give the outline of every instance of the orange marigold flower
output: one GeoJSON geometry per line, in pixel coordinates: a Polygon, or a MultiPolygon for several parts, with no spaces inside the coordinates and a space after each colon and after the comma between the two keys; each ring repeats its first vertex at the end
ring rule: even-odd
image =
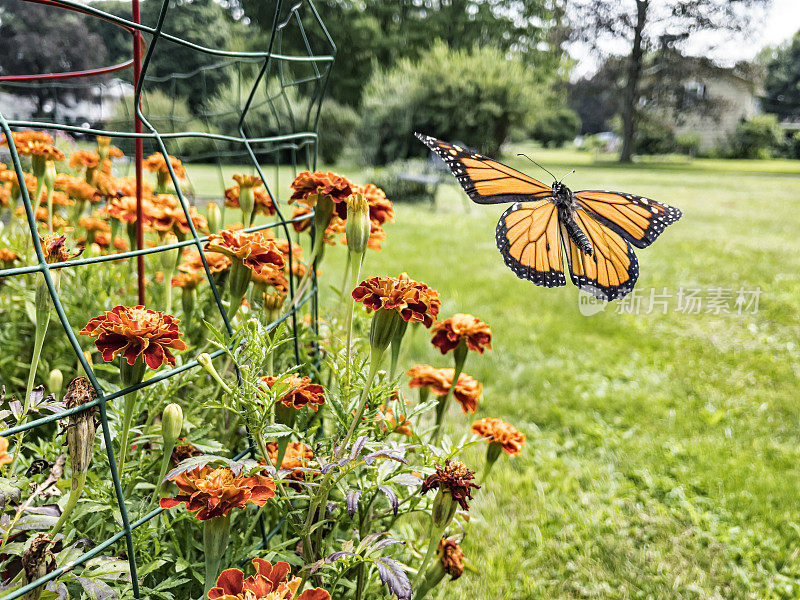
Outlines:
{"type": "MultiPolygon", "coordinates": [[[[321,405],[325,404],[324,387],[321,385],[312,383],[310,377],[300,376],[296,374],[292,374],[280,381],[280,386],[285,386],[285,390],[277,400],[286,406],[294,408],[299,410],[306,406],[316,412],[321,405]]],[[[272,376],[267,376],[260,379],[271,389],[278,379],[272,376]]]]}
{"type": "Polygon", "coordinates": [[[198,285],[205,280],[204,274],[199,272],[191,273],[179,272],[176,276],[171,278],[171,286],[191,290],[196,289],[198,285]]]}
{"type": "Polygon", "coordinates": [[[84,217],[79,219],[79,225],[84,228],[87,232],[90,231],[110,233],[111,229],[110,225],[102,219],[91,217],[84,217]]]}
{"type": "Polygon", "coordinates": [[[282,270],[272,269],[268,269],[264,268],[259,274],[251,270],[251,281],[256,284],[262,285],[268,287],[273,287],[277,290],[285,293],[289,287],[288,279],[282,270]]]}
{"type": "Polygon", "coordinates": [[[117,147],[113,146],[108,146],[107,148],[106,155],[110,158],[120,158],[124,157],[123,151],[117,147]]]}
{"type": "Polygon", "coordinates": [[[310,227],[312,218],[311,215],[312,210],[310,207],[303,205],[293,207],[292,220],[293,220],[292,225],[297,233],[301,233],[310,227]],[[305,216],[308,218],[301,218],[305,216]]]}
{"type": "Polygon", "coordinates": [[[0,263],[5,263],[3,264],[8,265],[18,260],[19,258],[18,254],[13,250],[9,248],[0,248],[0,263]]]}
{"type": "Polygon", "coordinates": [[[373,277],[362,282],[352,291],[352,296],[357,302],[361,302],[367,307],[373,310],[384,309],[397,311],[405,321],[422,323],[427,329],[431,326],[438,314],[440,306],[439,294],[424,283],[411,280],[406,273],[401,273],[397,278],[385,277],[373,277]]]}
{"type": "Polygon", "coordinates": [[[56,175],[55,185],[55,189],[63,191],[68,197],[78,200],[94,200],[97,194],[97,190],[83,179],[60,173],[56,175]]]}
{"type": "MultiPolygon", "coordinates": [[[[0,171],[0,181],[8,183],[11,183],[13,189],[20,190],[19,182],[15,170],[7,170],[5,171],[0,171]]],[[[25,186],[29,194],[32,195],[35,193],[37,183],[36,178],[32,173],[23,172],[23,175],[25,186]]]]}
{"type": "Polygon", "coordinates": [[[223,229],[217,234],[212,234],[204,249],[222,253],[228,256],[242,261],[247,266],[259,274],[265,268],[273,268],[282,269],[284,265],[284,260],[282,255],[271,240],[260,232],[248,233],[223,229]]]}
{"type": "Polygon", "coordinates": [[[459,545],[456,541],[448,538],[442,538],[439,543],[437,551],[440,562],[446,574],[450,575],[452,580],[458,579],[462,574],[464,570],[464,554],[459,545]]]}
{"type": "Polygon", "coordinates": [[[484,418],[474,422],[471,428],[471,432],[479,435],[486,439],[491,443],[495,443],[500,444],[503,450],[510,456],[519,455],[526,442],[526,436],[510,424],[500,419],[494,418],[484,418]]]}
{"type": "Polygon", "coordinates": [[[469,314],[458,313],[447,319],[436,323],[432,329],[433,335],[430,342],[444,354],[456,348],[462,339],[466,342],[468,349],[482,354],[485,348],[491,350],[491,330],[488,324],[469,314]]]}
{"type": "MultiPolygon", "coordinates": [[[[17,132],[12,132],[12,138],[14,141],[15,145],[26,144],[32,142],[37,142],[47,144],[53,144],[54,140],[52,136],[43,131],[29,130],[25,130],[17,132]]],[[[8,145],[4,135],[0,135],[0,145],[8,145]]]]}
{"type": "MultiPolygon", "coordinates": [[[[288,277],[289,271],[289,254],[291,251],[291,262],[292,274],[298,277],[304,276],[307,268],[302,261],[302,247],[298,244],[282,238],[275,238],[269,237],[283,256],[285,265],[285,272],[288,277]]],[[[267,235],[271,235],[269,232],[267,235]]]]}
{"type": "Polygon", "coordinates": [[[183,503],[187,510],[196,513],[195,518],[205,520],[226,515],[234,508],[243,509],[248,502],[262,507],[271,498],[275,496],[275,483],[271,478],[261,475],[238,476],[228,467],[215,468],[207,466],[182,472],[170,479],[178,486],[179,494],[173,498],[163,498],[160,502],[160,508],[171,508],[183,503]]]}
{"type": "Polygon", "coordinates": [[[94,169],[100,164],[100,157],[97,152],[88,150],[78,150],[70,155],[68,166],[74,169],[94,169]]]}
{"type": "Polygon", "coordinates": [[[384,191],[373,184],[369,183],[363,186],[354,186],[354,191],[362,194],[367,201],[369,208],[370,216],[370,220],[382,226],[385,222],[394,222],[395,218],[393,204],[386,196],[384,191]]]}
{"type": "Polygon", "coordinates": [[[173,316],[164,312],[147,309],[142,306],[130,307],[119,305],[102,315],[91,319],[79,334],[98,338],[94,343],[106,362],[110,362],[118,355],[123,356],[129,365],[134,365],[138,357],[143,355],[146,365],[152,369],[157,369],[165,363],[175,366],[175,358],[169,349],[181,351],[186,350],[186,344],[180,339],[179,320],[173,316]]]}
{"type": "MultiPolygon", "coordinates": [[[[289,578],[291,566],[285,562],[279,562],[274,565],[264,559],[254,558],[252,561],[257,573],[245,579],[242,571],[235,568],[227,569],[220,574],[217,580],[217,585],[209,591],[207,596],[209,600],[294,600],[302,581],[300,577],[289,578]]],[[[304,590],[295,600],[331,600],[328,592],[320,588],[304,590]]]]}
{"type": "Polygon", "coordinates": [[[440,488],[457,502],[463,510],[468,510],[468,500],[472,499],[472,487],[479,490],[481,486],[471,482],[475,477],[474,472],[470,470],[460,461],[446,460],[445,465],[435,464],[436,472],[425,479],[421,488],[422,493],[426,493],[430,490],[440,488]]]}
{"type": "Polygon", "coordinates": [[[9,444],[8,440],[4,437],[0,437],[0,465],[8,464],[12,462],[12,457],[7,454],[9,444]]]}
{"type": "MultiPolygon", "coordinates": [[[[125,223],[131,224],[136,222],[137,218],[136,214],[137,204],[137,200],[135,196],[124,196],[120,197],[115,197],[111,198],[106,208],[107,215],[125,223]]],[[[150,226],[152,220],[145,209],[147,207],[143,204],[143,214],[145,226],[150,226]]]]}
{"type": "MultiPolygon", "coordinates": [[[[314,458],[314,454],[312,448],[301,442],[290,441],[287,446],[281,465],[277,468],[278,442],[276,441],[267,443],[266,448],[271,464],[279,470],[288,471],[290,472],[284,476],[285,479],[300,482],[304,481],[314,473],[302,469],[310,468],[309,467],[314,458]]],[[[290,485],[295,489],[299,489],[301,487],[295,483],[290,485]]]]}
{"type": "MultiPolygon", "coordinates": [[[[67,195],[62,192],[58,191],[54,191],[52,197],[51,201],[53,206],[72,206],[76,203],[67,197],[67,195]]],[[[42,206],[47,204],[47,195],[46,191],[43,191],[39,201],[42,206]]]]}
{"type": "Polygon", "coordinates": [[[382,417],[385,422],[383,429],[395,433],[409,437],[414,436],[411,428],[411,423],[403,414],[399,414],[397,420],[395,417],[392,408],[381,404],[379,408],[380,413],[379,417],[382,417]]]}
{"type": "MultiPolygon", "coordinates": [[[[275,215],[277,211],[273,200],[265,188],[259,183],[253,190],[254,210],[256,214],[262,214],[270,216],[275,215]]],[[[240,186],[238,185],[225,189],[225,206],[231,208],[240,208],[239,201],[240,186]]],[[[238,177],[250,177],[248,176],[240,176],[234,175],[234,180],[238,177]]],[[[258,178],[254,178],[259,182],[262,181],[258,178]]]]}
{"type": "Polygon", "coordinates": [[[40,242],[44,256],[46,262],[50,264],[64,262],[81,254],[83,250],[83,246],[74,252],[66,247],[66,237],[62,235],[52,233],[45,236],[44,238],[40,237],[40,242]]]}
{"type": "MultiPolygon", "coordinates": [[[[136,196],[136,181],[135,177],[123,177],[115,180],[115,188],[121,196],[136,196]]],[[[143,197],[151,197],[153,193],[153,187],[145,181],[142,182],[143,197]]]]}
{"type": "Polygon", "coordinates": [[[293,192],[289,204],[297,200],[311,207],[315,206],[320,196],[328,196],[335,204],[337,213],[342,219],[346,218],[346,200],[353,192],[353,186],[346,178],[331,172],[317,172],[313,173],[306,171],[299,173],[291,185],[293,192]]]}
{"type": "MultiPolygon", "coordinates": [[[[450,368],[437,369],[428,365],[415,365],[406,374],[411,378],[408,385],[412,388],[430,387],[431,391],[438,396],[443,396],[447,394],[453,379],[455,370],[450,368]]],[[[461,372],[452,395],[460,403],[464,413],[474,413],[477,409],[477,402],[482,390],[482,385],[467,374],[461,372]]]]}
{"type": "MultiPolygon", "coordinates": [[[[200,252],[194,249],[186,249],[183,254],[184,261],[178,265],[177,269],[184,273],[205,273],[205,271],[200,252]]],[[[224,254],[218,252],[204,251],[203,253],[211,273],[214,274],[227,270],[231,265],[231,259],[224,254]]]]}
{"type": "MultiPolygon", "coordinates": [[[[196,230],[203,232],[208,232],[208,222],[206,217],[200,214],[194,206],[189,206],[188,208],[189,216],[196,230]]],[[[183,233],[189,233],[191,232],[186,215],[182,208],[178,208],[174,215],[175,217],[174,226],[183,233]]]]}
{"type": "MultiPolygon", "coordinates": [[[[144,168],[151,172],[169,175],[169,172],[166,161],[163,154],[159,153],[154,153],[145,159],[143,163],[144,168]]],[[[170,163],[176,176],[181,179],[185,179],[186,173],[183,165],[180,160],[173,156],[169,155],[170,163]]]]}
{"type": "Polygon", "coordinates": [[[40,158],[44,160],[57,161],[62,161],[66,158],[63,152],[50,143],[46,143],[38,141],[28,141],[23,144],[15,143],[17,150],[20,155],[25,155],[40,158]]]}

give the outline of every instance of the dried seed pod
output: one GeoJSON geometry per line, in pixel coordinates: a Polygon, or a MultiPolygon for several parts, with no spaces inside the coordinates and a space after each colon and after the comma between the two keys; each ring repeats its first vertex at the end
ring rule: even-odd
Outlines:
{"type": "MultiPolygon", "coordinates": [[[[67,443],[73,474],[82,473],[88,470],[91,460],[96,430],[94,419],[94,405],[85,410],[70,415],[66,433],[67,443]]],[[[71,381],[64,398],[68,410],[96,400],[96,392],[86,377],[77,377],[71,381]]]]}
{"type": "MultiPolygon", "coordinates": [[[[28,548],[24,553],[21,560],[25,574],[27,584],[39,578],[44,576],[54,570],[56,566],[55,556],[50,549],[52,542],[50,538],[44,533],[39,533],[31,542],[28,548]]],[[[41,586],[29,592],[24,597],[25,600],[38,600],[42,593],[43,588],[41,586]]]]}

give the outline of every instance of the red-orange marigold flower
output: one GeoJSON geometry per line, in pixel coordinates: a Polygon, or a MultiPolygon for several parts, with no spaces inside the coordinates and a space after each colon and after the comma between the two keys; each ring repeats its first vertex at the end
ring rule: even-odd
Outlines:
{"type": "Polygon", "coordinates": [[[436,472],[425,479],[421,488],[422,493],[426,493],[432,489],[441,488],[443,492],[448,494],[460,505],[463,510],[468,510],[468,500],[472,499],[472,488],[478,489],[482,487],[472,482],[475,477],[474,472],[469,469],[460,461],[445,460],[445,466],[435,465],[436,472]]]}
{"type": "MultiPolygon", "coordinates": [[[[144,168],[151,172],[165,174],[169,175],[169,172],[166,161],[163,154],[159,153],[154,153],[145,159],[143,163],[144,168]]],[[[181,179],[185,179],[186,173],[183,165],[180,160],[173,156],[169,155],[170,164],[177,177],[181,179]]]]}
{"type": "Polygon", "coordinates": [[[171,455],[171,459],[176,465],[181,463],[182,461],[192,457],[201,455],[204,453],[191,444],[187,442],[182,438],[180,438],[178,443],[173,450],[171,455]]]}
{"type": "MultiPolygon", "coordinates": [[[[440,396],[446,395],[452,382],[455,372],[453,368],[437,369],[428,365],[415,365],[406,373],[411,379],[408,385],[412,388],[418,388],[429,387],[434,394],[440,396]]],[[[482,390],[482,385],[467,374],[461,372],[452,395],[460,404],[464,413],[474,413],[477,409],[477,402],[482,390]]]]}
{"type": "Polygon", "coordinates": [[[353,185],[344,177],[331,172],[313,172],[304,171],[299,173],[291,185],[293,192],[289,204],[297,200],[311,207],[316,206],[319,196],[328,196],[334,202],[338,216],[346,219],[346,199],[353,194],[353,185]]]}
{"type": "MultiPolygon", "coordinates": [[[[312,383],[310,377],[300,376],[296,374],[292,374],[280,381],[280,385],[285,389],[278,400],[285,406],[300,409],[307,406],[316,412],[319,407],[325,404],[324,387],[321,385],[312,383]]],[[[274,386],[278,378],[271,376],[267,376],[260,379],[270,388],[274,386]]]]}
{"type": "Polygon", "coordinates": [[[242,261],[247,266],[259,274],[265,268],[273,268],[282,269],[284,265],[284,258],[273,242],[265,235],[260,232],[247,233],[223,228],[218,234],[212,234],[204,249],[222,253],[242,261]]]}
{"type": "Polygon", "coordinates": [[[79,150],[70,154],[70,158],[68,164],[70,168],[77,169],[83,168],[94,169],[100,164],[100,157],[97,152],[88,150],[79,150]]]}
{"type": "MultiPolygon", "coordinates": [[[[274,565],[263,559],[256,558],[251,561],[256,570],[256,574],[246,578],[241,570],[234,568],[225,570],[219,575],[216,586],[209,591],[207,596],[209,600],[294,600],[302,581],[299,577],[289,578],[291,566],[285,562],[278,562],[274,565]]],[[[320,588],[304,590],[295,600],[331,600],[328,592],[320,588]]]]}
{"type": "Polygon", "coordinates": [[[64,262],[81,254],[83,250],[83,246],[74,252],[66,247],[66,237],[62,235],[52,233],[45,236],[44,238],[40,237],[40,242],[44,256],[46,262],[50,264],[64,262]]]}
{"type": "Polygon", "coordinates": [[[226,467],[217,468],[207,467],[182,472],[171,479],[179,487],[179,494],[173,498],[163,498],[160,502],[161,508],[171,508],[183,503],[188,511],[196,512],[195,518],[205,520],[226,515],[234,508],[243,509],[248,502],[262,507],[271,498],[275,496],[275,482],[270,478],[262,475],[236,476],[231,469],[226,467]]]}
{"type": "MultiPolygon", "coordinates": [[[[182,272],[187,273],[205,273],[204,266],[199,251],[192,249],[187,249],[183,254],[183,262],[178,265],[177,269],[182,272]]],[[[231,259],[224,254],[218,252],[204,251],[203,253],[211,273],[214,274],[227,270],[231,265],[231,259]]]]}
{"type": "Polygon", "coordinates": [[[19,258],[18,254],[13,250],[9,248],[0,248],[0,263],[3,263],[7,265],[12,263],[18,260],[19,258]]]}
{"type": "Polygon", "coordinates": [[[439,543],[437,551],[440,562],[446,574],[450,575],[452,580],[458,579],[463,574],[464,568],[464,554],[459,545],[456,541],[448,538],[442,538],[439,543]]]}
{"type": "Polygon", "coordinates": [[[520,454],[522,448],[526,442],[526,436],[509,423],[497,418],[484,418],[474,422],[471,428],[471,432],[481,436],[491,443],[498,443],[507,454],[511,456],[520,454]]]}
{"type": "Polygon", "coordinates": [[[397,278],[385,277],[373,277],[362,282],[352,291],[352,296],[357,302],[361,302],[367,307],[373,310],[384,309],[397,311],[407,322],[421,322],[427,329],[431,326],[438,314],[440,306],[439,294],[424,283],[411,280],[406,273],[401,273],[397,278]]]}
{"type": "Polygon", "coordinates": [[[488,324],[469,314],[458,313],[449,318],[434,324],[432,329],[433,335],[430,342],[444,354],[456,348],[462,339],[466,341],[468,349],[482,354],[486,348],[491,350],[491,330],[488,324]]]}
{"type": "Polygon", "coordinates": [[[134,307],[116,306],[111,310],[90,320],[79,334],[97,337],[95,344],[106,362],[110,362],[118,355],[122,355],[129,365],[133,365],[139,356],[143,356],[147,366],[152,369],[156,369],[166,363],[172,366],[176,363],[171,349],[182,351],[186,349],[186,344],[180,339],[179,320],[172,315],[138,306],[134,307]]]}
{"type": "Polygon", "coordinates": [[[363,186],[354,186],[354,191],[362,194],[368,203],[370,216],[370,220],[382,226],[385,222],[394,222],[395,218],[393,204],[386,196],[384,191],[373,184],[369,183],[363,186]]]}
{"type": "MultiPolygon", "coordinates": [[[[284,478],[288,480],[302,482],[314,474],[303,469],[308,468],[314,458],[314,454],[311,447],[301,442],[290,441],[287,446],[281,465],[277,467],[278,441],[268,442],[266,447],[270,462],[275,467],[280,470],[290,471],[284,478]]],[[[300,486],[296,484],[291,484],[293,488],[299,489],[300,486]]]]}
{"type": "Polygon", "coordinates": [[[66,158],[63,152],[50,143],[46,143],[38,141],[29,141],[22,144],[15,143],[17,150],[20,155],[34,156],[44,160],[57,161],[62,161],[66,158]]]}
{"type": "Polygon", "coordinates": [[[179,272],[176,276],[171,278],[171,286],[191,290],[196,289],[198,285],[205,280],[204,274],[199,272],[191,273],[179,272]]]}

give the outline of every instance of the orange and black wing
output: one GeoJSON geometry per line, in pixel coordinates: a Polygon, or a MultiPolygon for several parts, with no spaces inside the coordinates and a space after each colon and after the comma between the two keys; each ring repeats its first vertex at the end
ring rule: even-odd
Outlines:
{"type": "Polygon", "coordinates": [[[417,133],[415,135],[445,162],[470,198],[478,204],[493,204],[509,202],[521,202],[552,196],[552,188],[537,180],[501,163],[462,147],[439,140],[430,136],[417,133]]]}
{"type": "Polygon", "coordinates": [[[613,229],[636,247],[644,248],[650,245],[663,231],[666,227],[680,219],[682,214],[679,209],[642,197],[626,193],[596,190],[585,190],[574,194],[580,204],[590,212],[600,221],[613,229]]]}
{"type": "Polygon", "coordinates": [[[516,203],[503,213],[496,228],[496,242],[507,266],[520,278],[527,279],[540,286],[551,287],[565,286],[565,282],[561,235],[556,207],[550,200],[537,200],[529,202],[516,203]]]}
{"type": "Polygon", "coordinates": [[[593,247],[592,255],[584,254],[568,235],[562,224],[562,236],[572,281],[576,287],[589,293],[602,300],[609,301],[625,296],[633,290],[639,273],[637,259],[630,244],[622,235],[582,208],[578,208],[574,213],[574,219],[583,232],[587,235],[593,247]]]}

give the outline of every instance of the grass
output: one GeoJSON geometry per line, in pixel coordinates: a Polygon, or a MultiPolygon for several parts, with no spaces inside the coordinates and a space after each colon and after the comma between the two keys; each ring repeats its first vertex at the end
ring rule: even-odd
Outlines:
{"type": "MultiPolygon", "coordinates": [[[[464,551],[477,570],[448,585],[440,597],[469,599],[800,598],[800,430],[797,383],[800,372],[800,256],[798,252],[800,163],[788,161],[674,161],[626,166],[591,159],[588,154],[537,150],[535,158],[559,175],[577,165],[578,172],[566,179],[571,188],[622,189],[680,206],[685,215],[650,248],[639,251],[642,315],[618,314],[619,301],[590,317],[580,314],[576,288],[544,289],[518,279],[505,267],[493,241],[495,223],[504,206],[474,206],[465,213],[458,188],[443,187],[437,212],[414,206],[397,206],[397,223],[390,226],[384,252],[369,255],[363,271],[366,275],[405,272],[441,291],[443,316],[467,311],[489,322],[494,332],[493,352],[469,357],[465,370],[485,384],[478,417],[497,416],[512,422],[529,437],[522,457],[501,460],[473,503],[464,551]],[[756,314],[685,314],[675,310],[678,289],[698,288],[706,298],[712,287],[733,290],[762,290],[756,314]],[[672,295],[667,313],[645,314],[651,292],[665,289],[672,295]]],[[[451,366],[427,341],[427,334],[416,332],[409,361],[451,366]]],[[[339,264],[331,251],[323,268],[329,283],[339,285],[339,264]]],[[[460,436],[473,417],[452,411],[449,431],[460,436]]],[[[522,159],[508,161],[534,175],[536,168],[522,159]]],[[[468,458],[479,471],[483,459],[477,452],[468,458]]]]}

